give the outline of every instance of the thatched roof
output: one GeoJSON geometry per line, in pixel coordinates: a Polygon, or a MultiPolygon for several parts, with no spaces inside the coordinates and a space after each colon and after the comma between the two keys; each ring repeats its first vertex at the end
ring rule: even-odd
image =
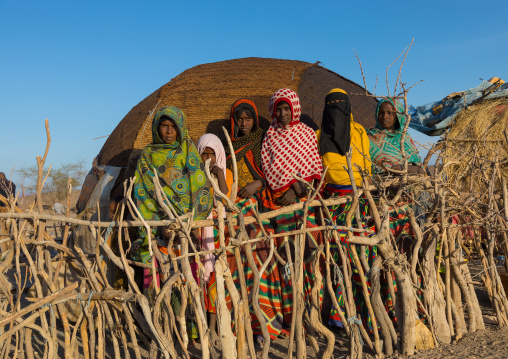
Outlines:
{"type": "Polygon", "coordinates": [[[338,87],[347,91],[350,95],[355,120],[367,128],[375,126],[374,111],[378,101],[371,97],[352,94],[362,94],[366,91],[357,84],[323,67],[300,61],[258,58],[245,58],[200,65],[185,71],[152,93],[133,108],[116,127],[104,145],[99,155],[99,164],[121,167],[129,167],[126,173],[121,173],[119,177],[124,178],[129,175],[136,163],[141,150],[152,141],[151,134],[151,119],[149,115],[155,108],[171,105],[181,108],[188,118],[188,127],[191,138],[196,142],[202,134],[209,132],[214,133],[223,139],[222,126],[229,128],[229,119],[230,107],[235,100],[244,97],[252,99],[256,104],[260,116],[261,126],[267,128],[271,120],[268,110],[269,97],[277,90],[284,87],[293,89],[299,94],[302,106],[302,121],[316,129],[320,126],[325,95],[333,88],[338,87]]]}
{"type": "Polygon", "coordinates": [[[492,176],[492,162],[498,162],[502,176],[508,177],[508,145],[506,134],[508,127],[508,96],[499,99],[484,101],[465,109],[458,115],[445,137],[447,143],[443,149],[444,162],[449,163],[445,170],[449,182],[455,185],[456,189],[463,192],[476,192],[482,194],[488,193],[488,183],[492,176]]]}

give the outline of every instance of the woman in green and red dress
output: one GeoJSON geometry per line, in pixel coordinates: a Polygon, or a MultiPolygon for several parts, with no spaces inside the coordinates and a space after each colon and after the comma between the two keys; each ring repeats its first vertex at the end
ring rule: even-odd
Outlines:
{"type": "MultiPolygon", "coordinates": [[[[293,90],[284,88],[275,92],[272,96],[269,103],[269,111],[272,118],[272,122],[263,141],[261,153],[262,168],[272,200],[276,208],[280,208],[306,200],[307,190],[294,178],[294,174],[307,181],[315,184],[321,179],[323,170],[315,133],[312,129],[300,121],[301,111],[299,97],[293,90]]],[[[278,254],[286,261],[286,267],[280,266],[284,324],[290,327],[293,317],[293,280],[289,273],[288,265],[295,262],[294,234],[276,238],[278,254]],[[288,246],[291,258],[287,257],[286,245],[288,246]]],[[[314,282],[314,277],[311,270],[312,259],[317,246],[322,243],[321,232],[309,232],[305,237],[304,260],[304,296],[307,302],[314,282]]],[[[300,209],[290,213],[279,215],[273,219],[272,224],[276,233],[287,233],[301,228],[304,223],[304,210],[300,209]]],[[[310,206],[305,224],[308,228],[317,227],[314,208],[310,206]]]]}
{"type": "MultiPolygon", "coordinates": [[[[372,172],[381,176],[400,175],[389,170],[401,171],[404,166],[404,159],[402,155],[401,144],[402,136],[406,121],[404,107],[399,100],[390,98],[379,100],[375,113],[376,121],[376,127],[367,131],[370,142],[370,154],[372,161],[372,172]]],[[[395,207],[390,209],[390,228],[399,252],[406,254],[408,261],[411,261],[413,243],[415,238],[415,234],[406,211],[406,207],[413,207],[413,202],[410,196],[405,193],[400,198],[395,207]]],[[[403,144],[404,151],[407,158],[409,174],[425,174],[418,151],[409,133],[406,133],[403,144]]],[[[391,297],[386,286],[382,283],[386,298],[385,305],[390,309],[389,313],[393,315],[391,297]]],[[[387,189],[389,197],[393,197],[397,191],[398,187],[391,187],[387,189]]],[[[405,192],[410,192],[412,188],[407,188],[405,192]]],[[[423,313],[421,309],[420,314],[423,318],[423,313]]]]}
{"type": "MultiPolygon", "coordinates": [[[[236,205],[241,209],[243,216],[254,216],[256,207],[260,213],[275,208],[266,185],[265,177],[261,167],[261,147],[265,131],[260,127],[257,109],[253,101],[244,98],[236,101],[232,106],[230,116],[231,123],[230,136],[237,164],[238,176],[238,187],[236,205]]],[[[278,264],[273,255],[266,269],[260,276],[259,303],[271,339],[275,339],[280,334],[282,327],[282,298],[278,264]]],[[[268,257],[270,245],[268,241],[261,240],[251,244],[254,261],[258,270],[259,270],[268,257]]],[[[254,282],[253,274],[243,249],[242,250],[242,262],[248,293],[252,289],[254,282]]],[[[251,302],[250,309],[253,330],[258,345],[263,346],[262,333],[259,321],[254,312],[251,302]]],[[[228,253],[228,261],[235,283],[239,289],[239,276],[238,271],[233,253],[228,253]]],[[[245,226],[250,238],[256,238],[264,235],[257,222],[245,226]]],[[[226,144],[227,160],[227,168],[231,170],[233,166],[231,152],[226,144]]],[[[273,233],[269,220],[261,222],[266,232],[273,233]]]]}

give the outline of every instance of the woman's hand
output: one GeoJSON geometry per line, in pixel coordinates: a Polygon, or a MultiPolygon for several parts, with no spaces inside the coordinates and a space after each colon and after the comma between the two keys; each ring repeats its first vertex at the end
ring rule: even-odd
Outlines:
{"type": "Polygon", "coordinates": [[[217,179],[220,191],[224,194],[227,195],[229,191],[229,189],[226,182],[225,175],[224,171],[219,167],[218,166],[214,166],[210,171],[217,179]]]}
{"type": "Polygon", "coordinates": [[[305,196],[306,194],[305,188],[303,184],[299,182],[294,182],[292,185],[293,191],[295,192],[296,196],[300,197],[300,198],[305,196]]]}
{"type": "Polygon", "coordinates": [[[296,196],[296,194],[292,187],[290,187],[286,192],[278,201],[282,206],[287,206],[293,204],[295,200],[296,196]]]}
{"type": "Polygon", "coordinates": [[[218,178],[221,173],[224,177],[224,172],[220,167],[216,166],[214,166],[210,171],[210,173],[214,175],[218,178]]]}
{"type": "Polygon", "coordinates": [[[258,180],[256,180],[248,184],[238,191],[238,197],[246,199],[251,198],[263,185],[262,181],[258,180]]]}

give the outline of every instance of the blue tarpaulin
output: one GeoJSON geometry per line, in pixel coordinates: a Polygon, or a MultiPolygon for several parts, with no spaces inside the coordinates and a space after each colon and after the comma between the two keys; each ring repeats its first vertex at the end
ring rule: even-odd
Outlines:
{"type": "Polygon", "coordinates": [[[448,96],[442,100],[430,103],[416,108],[410,107],[411,120],[409,126],[410,127],[429,136],[439,136],[452,124],[453,120],[458,113],[466,107],[471,105],[479,101],[508,96],[508,83],[501,84],[484,81],[478,86],[470,89],[466,91],[448,96]]]}

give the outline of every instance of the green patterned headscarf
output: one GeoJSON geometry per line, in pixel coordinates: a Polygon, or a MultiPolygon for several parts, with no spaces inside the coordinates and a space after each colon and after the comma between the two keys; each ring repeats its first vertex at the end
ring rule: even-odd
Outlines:
{"type": "MultiPolygon", "coordinates": [[[[382,165],[389,168],[397,164],[402,166],[404,162],[402,156],[400,142],[403,130],[406,120],[404,114],[404,108],[401,102],[390,98],[380,100],[377,105],[375,114],[376,118],[376,128],[368,129],[367,132],[370,142],[370,154],[373,165],[372,169],[374,173],[379,172],[383,172],[382,165]],[[378,116],[381,105],[388,101],[396,110],[398,122],[395,126],[395,131],[391,131],[383,128],[378,120],[378,116]]],[[[409,155],[408,162],[410,164],[421,166],[422,162],[417,149],[409,133],[406,133],[404,144],[405,155],[409,155]]]]}
{"type": "MultiPolygon", "coordinates": [[[[199,220],[207,218],[213,206],[213,202],[209,184],[204,171],[204,166],[199,153],[189,136],[186,125],[186,118],[183,112],[178,108],[169,106],[161,108],[154,116],[152,126],[152,132],[153,142],[142,150],[135,174],[134,195],[138,209],[145,220],[160,220],[167,216],[159,206],[156,197],[153,179],[156,171],[164,191],[169,201],[178,214],[182,215],[191,212],[194,208],[194,219],[199,220]],[[158,130],[159,124],[169,118],[174,122],[179,132],[176,141],[166,145],[160,137],[158,130]]],[[[147,239],[145,227],[140,227],[139,236],[143,242],[141,246],[147,248],[147,239]]],[[[144,262],[149,262],[149,257],[145,261],[142,248],[139,249],[137,257],[144,262]]],[[[156,226],[152,232],[154,236],[159,235],[159,230],[156,226]]]]}

